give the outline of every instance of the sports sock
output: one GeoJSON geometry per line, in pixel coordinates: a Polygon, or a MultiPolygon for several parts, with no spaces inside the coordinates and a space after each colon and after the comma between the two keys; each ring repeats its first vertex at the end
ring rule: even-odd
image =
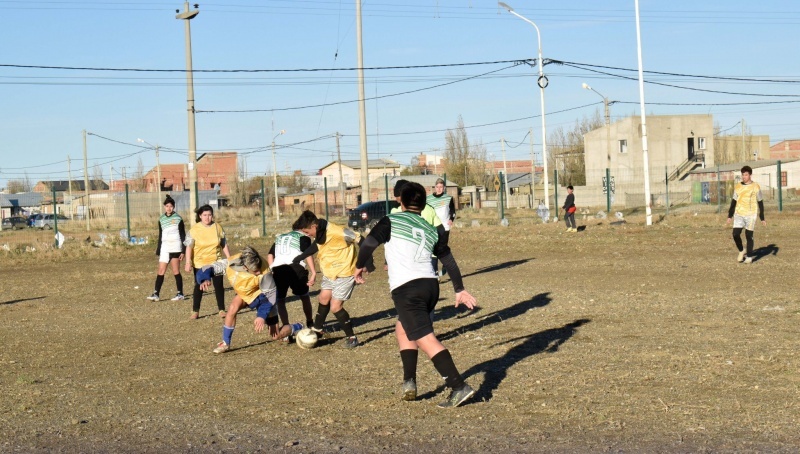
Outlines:
{"type": "Polygon", "coordinates": [[[431,359],[435,368],[443,378],[445,380],[445,384],[452,389],[459,389],[464,385],[464,381],[457,369],[451,356],[449,350],[445,349],[435,355],[431,359]]]}
{"type": "Polygon", "coordinates": [[[223,329],[223,340],[227,345],[231,345],[232,334],[235,328],[236,327],[232,327],[224,326],[223,329]]]}
{"type": "Polygon", "coordinates": [[[182,276],[180,273],[174,275],[176,285],[178,293],[183,294],[183,283],[182,276]]]}
{"type": "Polygon", "coordinates": [[[157,275],[157,276],[154,289],[155,293],[160,294],[160,291],[163,284],[164,279],[164,275],[157,275]]]}
{"type": "Polygon", "coordinates": [[[319,304],[318,307],[317,312],[313,326],[314,330],[322,330],[327,316],[330,311],[330,305],[325,305],[319,304]]]}
{"type": "Polygon", "coordinates": [[[746,230],[745,233],[746,238],[747,254],[748,257],[752,257],[753,253],[754,241],[754,235],[753,237],[754,232],[750,230],[746,230]]]}
{"type": "Polygon", "coordinates": [[[345,333],[347,337],[351,337],[355,336],[352,326],[352,322],[350,318],[349,314],[344,308],[339,311],[334,313],[334,317],[335,316],[341,328],[345,333]]]}
{"type": "Polygon", "coordinates": [[[416,379],[416,374],[418,358],[418,349],[405,349],[400,351],[400,355],[403,366],[403,374],[404,372],[403,380],[416,379]]]}

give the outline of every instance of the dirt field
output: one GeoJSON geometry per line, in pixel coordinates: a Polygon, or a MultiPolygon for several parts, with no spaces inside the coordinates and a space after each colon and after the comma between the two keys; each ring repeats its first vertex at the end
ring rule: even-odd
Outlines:
{"type": "MultiPolygon", "coordinates": [[[[402,371],[393,333],[394,315],[384,271],[373,272],[346,305],[363,345],[351,352],[341,347],[341,331],[309,352],[253,333],[251,311],[240,315],[231,353],[216,356],[210,352],[220,338],[222,321],[216,316],[212,294],[204,297],[200,320],[189,321],[190,301],[148,303],[156,271],[152,246],[6,256],[0,274],[1,353],[0,452],[189,452],[272,451],[298,453],[360,452],[800,452],[800,308],[798,293],[800,216],[795,212],[767,212],[769,226],[756,228],[757,261],[740,266],[723,216],[688,212],[645,228],[637,217],[622,227],[595,220],[578,222],[586,229],[566,234],[563,227],[512,220],[511,226],[463,227],[450,236],[469,290],[478,297],[481,309],[472,313],[452,309],[452,285],[445,280],[435,327],[469,383],[479,391],[465,406],[447,411],[435,407],[447,395],[432,365],[421,355],[418,379],[421,397],[411,404],[400,400],[402,371]]],[[[298,301],[288,305],[293,321],[304,321],[298,301]]],[[[172,296],[175,285],[168,275],[161,295],[172,296]]],[[[270,246],[261,238],[251,243],[265,253],[270,246]]],[[[231,246],[235,253],[249,241],[236,239],[231,246]]]]}

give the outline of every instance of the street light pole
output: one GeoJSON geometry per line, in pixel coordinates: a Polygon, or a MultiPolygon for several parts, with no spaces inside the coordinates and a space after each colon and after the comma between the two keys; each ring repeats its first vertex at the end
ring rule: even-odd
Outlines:
{"type": "Polygon", "coordinates": [[[160,146],[158,145],[153,145],[146,141],[140,138],[137,138],[137,142],[144,143],[153,148],[154,148],[155,152],[156,159],[157,165],[157,201],[160,205],[161,201],[161,172],[159,156],[159,152],[160,146]]]}
{"type": "Polygon", "coordinates": [[[363,59],[362,30],[362,23],[361,4],[363,0],[356,0],[356,24],[357,46],[357,61],[358,67],[357,72],[358,86],[359,120],[360,152],[361,169],[360,172],[361,177],[362,203],[370,202],[371,198],[369,183],[369,172],[367,143],[365,103],[363,59]]]}
{"type": "MultiPolygon", "coordinates": [[[[189,146],[188,155],[189,184],[190,188],[190,210],[193,214],[197,207],[197,200],[196,185],[197,179],[196,156],[196,142],[195,117],[192,64],[191,39],[190,21],[200,13],[198,9],[190,10],[188,0],[184,4],[184,12],[176,14],[176,19],[185,20],[185,48],[186,60],[188,130],[188,142],[189,146]]],[[[198,4],[194,4],[196,9],[198,4]]],[[[190,218],[195,219],[191,215],[190,218]]]]}
{"type": "Polygon", "coordinates": [[[278,193],[277,176],[276,156],[275,149],[275,140],[279,135],[285,134],[285,130],[281,130],[280,132],[273,137],[271,146],[272,150],[273,172],[273,184],[275,203],[275,210],[276,220],[280,220],[279,203],[278,193]]]}
{"type": "Polygon", "coordinates": [[[638,71],[639,81],[640,103],[642,131],[643,165],[646,216],[646,226],[652,225],[652,218],[651,199],[649,175],[649,166],[645,103],[644,92],[644,82],[641,43],[640,22],[639,5],[639,0],[635,0],[636,25],[637,37],[638,71]]]}
{"type": "Polygon", "coordinates": [[[592,91],[597,94],[603,99],[604,105],[605,122],[606,128],[606,132],[607,164],[607,168],[611,167],[610,166],[610,121],[609,102],[608,98],[603,95],[593,88],[586,83],[582,83],[582,88],[592,91]]]}
{"type": "Polygon", "coordinates": [[[530,24],[535,28],[537,34],[538,44],[538,60],[537,64],[539,77],[537,82],[540,88],[541,121],[542,125],[542,146],[543,166],[544,192],[545,206],[549,211],[549,188],[548,161],[546,139],[546,127],[545,110],[544,89],[548,83],[548,79],[543,73],[543,64],[541,40],[540,31],[537,25],[532,21],[517,13],[508,5],[503,2],[498,2],[498,5],[504,8],[510,13],[530,24]]]}

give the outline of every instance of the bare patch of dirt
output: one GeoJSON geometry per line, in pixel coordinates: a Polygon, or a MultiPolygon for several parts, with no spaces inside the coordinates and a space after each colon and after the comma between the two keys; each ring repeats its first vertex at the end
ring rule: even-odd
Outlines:
{"type": "MultiPolygon", "coordinates": [[[[445,280],[434,326],[469,383],[479,391],[465,406],[446,411],[435,407],[446,395],[433,366],[421,356],[418,379],[421,397],[411,404],[400,400],[402,371],[393,332],[394,314],[384,271],[373,272],[346,305],[363,345],[352,351],[341,348],[341,331],[309,352],[253,333],[251,312],[241,313],[230,353],[215,355],[210,352],[222,334],[212,295],[204,297],[200,320],[189,321],[190,301],[148,303],[156,271],[151,248],[52,263],[33,259],[0,268],[0,313],[2,320],[0,363],[0,452],[161,452],[165,451],[394,452],[658,452],[741,451],[797,452],[800,448],[800,308],[797,295],[800,220],[794,214],[771,214],[769,227],[756,227],[757,261],[740,266],[723,215],[679,215],[645,228],[637,218],[622,227],[588,219],[579,233],[565,233],[563,226],[511,221],[512,225],[456,229],[450,239],[469,290],[479,298],[480,311],[454,310],[452,286],[445,280]]],[[[304,321],[298,300],[288,304],[293,321],[304,321]]],[[[172,295],[174,283],[167,276],[162,295],[172,295]]],[[[248,242],[266,253],[267,239],[248,242]]]]}

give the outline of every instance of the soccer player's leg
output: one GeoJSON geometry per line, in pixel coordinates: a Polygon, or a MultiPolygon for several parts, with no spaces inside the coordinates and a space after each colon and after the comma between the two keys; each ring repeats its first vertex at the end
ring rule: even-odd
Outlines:
{"type": "Polygon", "coordinates": [[[354,332],[351,319],[348,312],[343,307],[344,302],[350,298],[355,284],[354,276],[337,278],[334,282],[330,308],[337,320],[340,327],[344,332],[346,337],[343,346],[346,348],[356,348],[359,344],[354,332]]]}
{"type": "Polygon", "coordinates": [[[290,284],[290,286],[294,295],[299,297],[301,301],[304,314],[306,318],[306,323],[309,327],[313,325],[312,312],[313,310],[311,300],[309,293],[310,289],[308,285],[309,276],[307,271],[305,270],[299,273],[293,272],[296,278],[294,282],[290,284]]]}
{"type": "Polygon", "coordinates": [[[317,312],[312,329],[318,336],[322,337],[324,334],[323,327],[330,310],[330,305],[332,297],[333,287],[333,283],[325,277],[323,277],[318,303],[317,312]]]}
{"type": "Polygon", "coordinates": [[[276,304],[279,318],[282,324],[285,325],[289,324],[288,313],[286,306],[286,298],[290,284],[287,279],[287,277],[283,266],[280,266],[273,269],[273,277],[275,282],[277,295],[276,304]]]}
{"type": "Polygon", "coordinates": [[[223,353],[229,350],[232,340],[232,335],[235,328],[237,313],[243,307],[245,303],[239,295],[236,295],[231,302],[229,310],[226,315],[222,333],[222,342],[218,343],[216,348],[212,351],[215,353],[223,353]]]}

